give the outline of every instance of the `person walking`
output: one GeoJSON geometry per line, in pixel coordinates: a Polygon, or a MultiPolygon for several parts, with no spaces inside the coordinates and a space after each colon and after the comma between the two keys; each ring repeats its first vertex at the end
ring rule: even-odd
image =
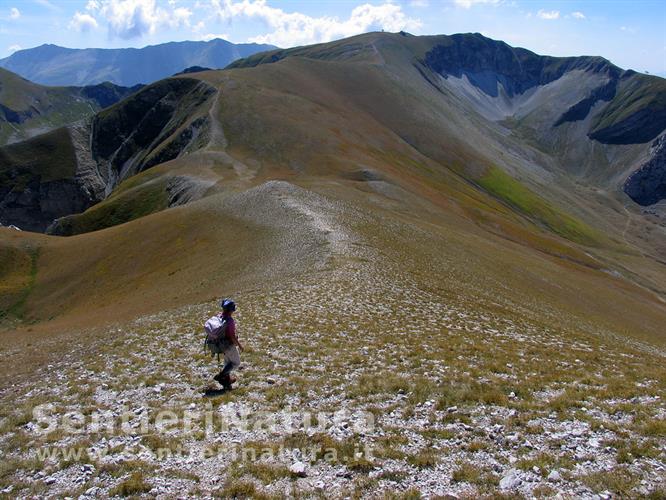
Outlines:
{"type": "Polygon", "coordinates": [[[221,317],[224,326],[223,341],[223,346],[224,364],[222,370],[213,378],[218,382],[227,390],[231,389],[232,385],[237,379],[230,374],[240,366],[240,353],[245,349],[238,339],[236,331],[236,326],[233,314],[236,309],[236,305],[234,301],[230,299],[222,299],[221,304],[222,310],[221,317]]]}

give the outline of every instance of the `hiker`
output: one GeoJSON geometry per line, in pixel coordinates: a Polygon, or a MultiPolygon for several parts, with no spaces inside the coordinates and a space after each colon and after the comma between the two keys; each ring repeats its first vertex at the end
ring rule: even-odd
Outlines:
{"type": "Polygon", "coordinates": [[[226,389],[231,389],[231,384],[237,380],[231,376],[231,372],[239,367],[240,363],[240,356],[239,351],[242,352],[244,348],[237,338],[236,331],[235,321],[232,316],[236,308],[235,302],[230,299],[223,299],[221,302],[222,312],[220,316],[223,322],[225,331],[223,336],[222,349],[225,363],[222,370],[213,378],[218,382],[226,389]]]}

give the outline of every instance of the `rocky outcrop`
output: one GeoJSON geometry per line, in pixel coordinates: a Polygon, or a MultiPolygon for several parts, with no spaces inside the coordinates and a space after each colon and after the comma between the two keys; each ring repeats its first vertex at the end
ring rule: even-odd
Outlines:
{"type": "Polygon", "coordinates": [[[654,142],[651,158],[645,163],[628,178],[624,185],[624,192],[637,203],[643,206],[652,205],[666,198],[666,135],[654,142]]]}
{"type": "Polygon", "coordinates": [[[512,47],[505,43],[487,38],[478,34],[457,34],[446,38],[445,42],[435,46],[425,54],[424,64],[435,72],[445,77],[451,75],[459,78],[466,75],[470,82],[488,95],[495,97],[499,94],[498,87],[500,83],[509,97],[523,93],[527,90],[538,85],[544,85],[558,79],[567,72],[573,70],[581,70],[607,73],[610,77],[616,77],[621,73],[620,69],[601,57],[569,57],[561,58],[538,55],[525,49],[512,47]]]}
{"type": "Polygon", "coordinates": [[[610,101],[615,97],[618,81],[616,78],[612,78],[607,84],[596,88],[590,92],[589,96],[572,106],[557,120],[553,126],[556,127],[564,123],[579,121],[585,119],[594,105],[599,101],[610,101]]]}
{"type": "Polygon", "coordinates": [[[461,34],[443,38],[426,53],[422,62],[424,66],[443,77],[465,78],[475,87],[492,98],[500,97],[500,87],[508,98],[513,98],[537,86],[544,86],[559,79],[574,70],[603,77],[605,83],[594,88],[582,99],[572,105],[554,121],[553,126],[585,119],[596,104],[601,101],[607,102],[592,120],[587,136],[593,140],[607,144],[634,144],[647,143],[659,135],[666,127],[666,82],[661,78],[622,70],[601,57],[554,57],[537,55],[525,49],[512,47],[503,42],[486,38],[479,34],[461,34]]]}
{"type": "Polygon", "coordinates": [[[122,180],[159,163],[173,159],[183,152],[194,136],[198,134],[205,121],[196,116],[196,110],[215,93],[215,89],[206,83],[191,78],[172,78],[149,86],[122,102],[98,114],[93,121],[91,143],[94,157],[105,178],[107,194],[122,180]]]}

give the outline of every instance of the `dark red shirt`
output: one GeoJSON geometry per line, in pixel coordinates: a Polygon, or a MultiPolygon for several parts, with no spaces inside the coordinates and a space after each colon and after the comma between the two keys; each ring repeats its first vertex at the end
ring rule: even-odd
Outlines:
{"type": "Polygon", "coordinates": [[[236,332],[235,321],[233,317],[223,314],[222,313],[222,317],[226,322],[226,335],[229,340],[233,342],[237,340],[236,336],[236,332]]]}

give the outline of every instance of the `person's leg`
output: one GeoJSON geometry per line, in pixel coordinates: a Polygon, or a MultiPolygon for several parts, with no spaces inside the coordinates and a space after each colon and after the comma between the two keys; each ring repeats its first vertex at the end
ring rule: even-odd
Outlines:
{"type": "Polygon", "coordinates": [[[240,364],[240,355],[236,346],[232,346],[224,351],[225,364],[221,373],[220,372],[220,376],[224,381],[228,381],[233,370],[237,369],[240,364]]]}

